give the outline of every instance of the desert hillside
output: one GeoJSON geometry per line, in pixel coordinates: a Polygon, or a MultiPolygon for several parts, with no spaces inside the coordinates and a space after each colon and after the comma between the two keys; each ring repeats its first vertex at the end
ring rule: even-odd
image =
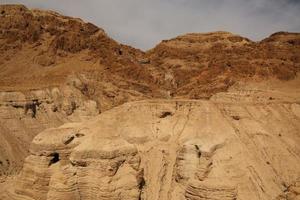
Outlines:
{"type": "Polygon", "coordinates": [[[258,43],[228,32],[192,33],[165,40],[146,52],[118,43],[107,35],[103,29],[77,18],[65,16],[55,12],[35,9],[31,10],[22,5],[0,5],[0,189],[0,199],[6,200],[103,199],[191,200],[210,199],[220,200],[251,199],[271,200],[300,199],[300,33],[277,32],[258,43]]]}
{"type": "MultiPolygon", "coordinates": [[[[3,199],[126,199],[130,200],[149,199],[195,200],[204,199],[232,200],[237,199],[299,199],[300,179],[299,159],[300,104],[293,102],[283,102],[247,101],[248,96],[240,93],[231,92],[227,94],[220,94],[212,100],[151,100],[128,103],[105,112],[87,122],[66,124],[58,128],[47,129],[36,136],[31,144],[30,155],[26,158],[23,169],[17,178],[6,185],[6,190],[0,196],[3,199]],[[240,97],[238,102],[226,99],[234,96],[240,97]]],[[[256,94],[248,92],[252,97],[256,94]]]]}

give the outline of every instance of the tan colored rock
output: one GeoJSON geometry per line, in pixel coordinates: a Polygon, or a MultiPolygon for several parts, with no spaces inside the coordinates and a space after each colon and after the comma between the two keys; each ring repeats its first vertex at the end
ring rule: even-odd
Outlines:
{"type": "Polygon", "coordinates": [[[68,86],[61,88],[56,88],[41,90],[36,90],[28,92],[0,92],[0,139],[1,137],[0,148],[0,174],[4,177],[17,173],[22,167],[24,158],[28,155],[29,145],[36,134],[47,128],[56,127],[61,125],[64,123],[72,121],[74,122],[88,119],[100,113],[96,102],[91,100],[86,99],[78,89],[68,86]]]}
{"type": "Polygon", "coordinates": [[[21,5],[0,5],[0,195],[0,199],[42,199],[147,199],[151,200],[182,199],[299,199],[299,98],[300,91],[299,84],[299,33],[278,32],[259,42],[253,42],[246,38],[226,32],[192,33],[163,41],[154,48],[146,52],[121,44],[113,40],[100,28],[76,18],[68,17],[52,11],[31,10],[21,5]],[[24,162],[24,167],[19,175],[15,176],[20,170],[24,162]],[[146,100],[139,102],[122,104],[133,101],[146,100]]]}
{"type": "Polygon", "coordinates": [[[155,100],[129,103],[101,114],[92,120],[82,123],[66,124],[58,128],[46,130],[34,138],[30,149],[31,155],[27,157],[22,171],[15,183],[15,187],[3,193],[2,198],[13,197],[12,199],[111,199],[149,199],[153,200],[210,199],[278,199],[282,198],[293,199],[298,199],[298,182],[300,175],[299,159],[297,155],[300,151],[299,146],[300,139],[298,133],[300,129],[299,117],[292,112],[294,102],[277,102],[271,103],[257,102],[249,103],[245,101],[236,102],[173,100],[155,100]]]}

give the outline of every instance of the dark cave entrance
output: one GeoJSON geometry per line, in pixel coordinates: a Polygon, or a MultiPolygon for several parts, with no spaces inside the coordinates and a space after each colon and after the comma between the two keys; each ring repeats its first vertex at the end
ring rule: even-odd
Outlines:
{"type": "Polygon", "coordinates": [[[51,165],[56,163],[59,162],[60,158],[58,153],[54,152],[56,153],[53,153],[50,155],[52,158],[49,163],[49,166],[51,166],[51,165]]]}

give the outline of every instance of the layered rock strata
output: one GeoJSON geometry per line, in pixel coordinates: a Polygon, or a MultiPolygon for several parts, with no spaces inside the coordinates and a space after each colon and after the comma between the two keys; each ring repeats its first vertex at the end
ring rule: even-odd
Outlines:
{"type": "Polygon", "coordinates": [[[224,102],[220,101],[197,101],[179,100],[169,101],[159,100],[128,103],[124,105],[103,113],[89,122],[66,124],[60,127],[44,131],[34,138],[30,150],[30,155],[26,159],[23,169],[15,183],[15,187],[8,190],[2,195],[2,199],[145,199],[153,200],[176,199],[198,200],[203,199],[285,199],[298,199],[298,195],[300,171],[299,164],[299,132],[300,108],[299,104],[292,102],[276,102],[236,103],[224,102]]]}

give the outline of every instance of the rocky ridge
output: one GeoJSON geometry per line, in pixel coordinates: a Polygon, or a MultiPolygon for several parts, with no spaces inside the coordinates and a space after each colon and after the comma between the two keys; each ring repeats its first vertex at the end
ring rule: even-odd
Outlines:
{"type": "MultiPolygon", "coordinates": [[[[37,145],[35,138],[30,149],[30,142],[38,133],[48,128],[57,127],[68,122],[79,122],[91,119],[100,113],[104,117],[107,110],[127,102],[146,99],[173,99],[169,105],[177,104],[175,99],[210,99],[218,105],[219,113],[235,104],[243,106],[245,102],[251,107],[259,104],[263,107],[272,103],[271,113],[280,118],[267,122],[272,124],[290,119],[295,121],[292,125],[280,124],[276,130],[279,137],[287,133],[287,139],[292,138],[298,141],[298,122],[299,87],[297,76],[299,71],[300,35],[296,33],[278,32],[259,42],[254,42],[246,38],[226,32],[217,32],[202,34],[186,34],[173,39],[163,41],[152,49],[146,52],[118,43],[112,39],[100,28],[76,18],[64,16],[52,11],[32,10],[20,5],[0,5],[0,154],[0,175],[2,180],[20,171],[24,158],[28,155],[17,185],[13,190],[9,188],[2,198],[9,199],[30,199],[81,198],[81,194],[73,191],[75,186],[86,199],[101,198],[109,194],[109,198],[148,199],[167,199],[178,195],[187,199],[205,199],[214,198],[225,199],[246,198],[250,189],[237,189],[245,186],[239,181],[229,181],[233,186],[228,187],[223,184],[218,189],[206,179],[210,169],[215,149],[205,151],[194,149],[193,145],[187,144],[175,137],[169,135],[167,130],[156,132],[163,138],[155,139],[140,134],[144,131],[129,130],[128,134],[134,134],[133,139],[124,136],[122,130],[102,127],[102,123],[108,123],[104,118],[99,125],[91,124],[89,128],[84,122],[70,125],[70,130],[78,126],[93,132],[94,127],[109,134],[121,132],[119,141],[109,137],[98,144],[123,146],[122,151],[107,148],[107,151],[116,157],[107,157],[102,149],[89,150],[84,144],[82,152],[88,151],[88,156],[81,152],[74,161],[71,155],[86,137],[73,133],[64,135],[64,128],[46,130],[36,137],[47,141],[37,145]],[[93,183],[96,189],[100,184],[96,178],[86,175],[93,172],[94,168],[87,168],[79,183],[71,174],[84,166],[87,158],[102,173],[96,174],[105,186],[100,194],[85,190],[83,185],[93,183]],[[156,166],[149,165],[148,169],[142,163],[150,157],[163,164],[156,166]],[[144,175],[150,171],[163,173],[163,176],[151,177],[144,175]],[[272,88],[273,81],[282,81],[282,88],[272,88]],[[248,86],[251,82],[262,83],[253,89],[248,86]],[[155,184],[157,180],[167,184],[162,188],[155,184]],[[154,149],[149,155],[143,150],[150,147],[154,149]],[[165,169],[171,159],[176,165],[165,169]],[[200,161],[194,158],[200,152],[203,156],[200,161]],[[63,180],[69,182],[64,186],[56,184],[63,180]],[[170,191],[171,186],[177,185],[173,195],[170,191]],[[110,165],[112,169],[107,172],[102,170],[110,165]],[[113,170],[125,167],[119,174],[113,170]],[[175,141],[180,144],[176,146],[169,145],[175,141]],[[170,155],[165,155],[168,151],[177,152],[170,155]],[[49,140],[48,135],[53,135],[54,140],[49,140]],[[128,178],[130,184],[119,176],[128,178]],[[91,152],[95,152],[96,158],[91,157],[91,152]],[[186,174],[185,169],[191,170],[191,174],[186,174]],[[31,180],[32,172],[36,178],[31,180]],[[60,173],[68,173],[66,177],[60,173]],[[199,161],[201,166],[195,165],[199,161]],[[278,130],[287,130],[282,133],[278,130]],[[150,143],[144,147],[144,143],[150,143]]],[[[288,150],[293,157],[283,160],[297,169],[287,172],[278,165],[268,161],[278,174],[274,185],[274,195],[264,188],[256,192],[257,199],[281,198],[291,199],[298,198],[298,166],[293,160],[298,149],[288,142],[288,150]],[[288,177],[284,173],[292,173],[295,177],[288,177]],[[283,186],[279,185],[278,180],[283,180],[283,186]]],[[[168,119],[173,116],[174,111],[160,112],[158,119],[168,119]]],[[[252,120],[264,120],[256,117],[270,112],[259,107],[261,114],[251,115],[252,120]]],[[[248,163],[254,173],[264,174],[265,168],[259,172],[256,165],[248,163]]],[[[243,121],[237,112],[230,115],[233,121],[243,121]]],[[[269,187],[269,182],[263,178],[253,184],[260,187],[263,181],[269,187]]],[[[237,135],[240,130],[247,132],[244,128],[230,125],[237,135]]],[[[244,144],[253,142],[252,137],[248,138],[242,134],[244,144]]],[[[195,104],[205,104],[210,109],[212,103],[201,100],[195,104]]],[[[156,101],[154,107],[165,105],[164,101],[156,101]]],[[[186,108],[195,101],[188,102],[184,101],[182,106],[186,108]]],[[[272,146],[271,155],[276,151],[287,153],[272,146]]],[[[216,179],[222,177],[226,167],[222,167],[220,174],[216,179]]],[[[153,113],[153,107],[146,108],[145,112],[153,113]]],[[[115,111],[111,111],[108,118],[113,118],[115,111]]],[[[180,111],[180,116],[184,118],[185,111],[180,111]]],[[[191,141],[199,139],[191,135],[191,141]]],[[[143,122],[140,129],[148,125],[143,122]]],[[[119,123],[118,116],[114,123],[119,123]]],[[[129,116],[122,111],[125,118],[129,116]]],[[[224,138],[232,136],[225,134],[224,138]]],[[[285,157],[277,154],[278,158],[285,157]]]]}
{"type": "Polygon", "coordinates": [[[44,131],[34,138],[30,150],[30,155],[26,158],[24,167],[17,180],[14,187],[6,190],[0,198],[5,199],[138,199],[188,199],[192,200],[205,199],[298,199],[300,182],[299,151],[300,107],[298,103],[291,101],[247,101],[248,95],[237,92],[232,92],[216,96],[211,100],[156,100],[127,103],[103,113],[88,122],[67,124],[57,128],[44,131]],[[240,100],[236,102],[225,101],[224,96],[239,96],[240,100]]]}

